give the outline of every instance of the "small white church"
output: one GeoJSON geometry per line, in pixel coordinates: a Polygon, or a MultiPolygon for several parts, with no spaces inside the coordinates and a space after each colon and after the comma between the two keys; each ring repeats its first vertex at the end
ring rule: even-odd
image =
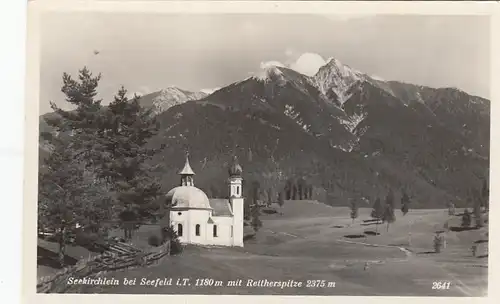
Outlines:
{"type": "Polygon", "coordinates": [[[189,163],[188,155],[184,167],[179,173],[181,179],[180,186],[174,188],[167,193],[166,198],[166,204],[170,206],[170,223],[177,232],[182,243],[207,245],[228,246],[238,246],[243,247],[244,215],[244,199],[242,195],[242,169],[238,162],[236,156],[228,171],[229,175],[228,182],[228,199],[209,199],[205,193],[194,185],[194,173],[189,163]]]}

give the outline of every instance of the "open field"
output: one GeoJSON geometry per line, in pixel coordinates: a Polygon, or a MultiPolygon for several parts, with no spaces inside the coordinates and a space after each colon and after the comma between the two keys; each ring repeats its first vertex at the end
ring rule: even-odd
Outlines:
{"type": "Polygon", "coordinates": [[[256,238],[247,241],[244,248],[210,248],[188,247],[182,255],[169,257],[158,266],[106,274],[105,278],[115,278],[119,280],[138,278],[135,286],[89,286],[75,287],[70,292],[98,293],[215,294],[347,295],[440,296],[485,296],[487,288],[487,244],[486,229],[446,233],[447,245],[440,254],[433,253],[432,240],[435,231],[442,230],[445,222],[450,219],[450,227],[460,226],[460,216],[449,217],[446,210],[411,210],[404,218],[400,211],[396,211],[397,220],[386,230],[386,224],[378,225],[379,235],[366,235],[365,231],[375,231],[375,225],[367,222],[371,208],[359,209],[359,217],[353,224],[349,217],[350,209],[341,207],[331,207],[320,203],[300,201],[286,201],[282,215],[276,214],[262,216],[263,226],[256,238]],[[258,280],[281,281],[293,280],[300,281],[305,285],[307,280],[325,280],[325,284],[335,281],[335,286],[310,288],[304,287],[287,288],[269,287],[245,287],[248,279],[258,280]],[[139,285],[141,278],[154,279],[173,278],[174,285],[151,287],[139,285]],[[216,283],[222,280],[222,286],[195,287],[195,279],[211,278],[216,283]],[[432,289],[433,282],[451,282],[448,290],[432,289]],[[174,286],[178,278],[190,278],[191,286],[174,286]],[[481,241],[476,258],[472,256],[470,248],[474,242],[481,241]],[[242,279],[242,286],[226,286],[228,281],[242,279]],[[364,235],[349,239],[348,235],[364,235]],[[408,237],[411,230],[411,245],[408,237]]]}

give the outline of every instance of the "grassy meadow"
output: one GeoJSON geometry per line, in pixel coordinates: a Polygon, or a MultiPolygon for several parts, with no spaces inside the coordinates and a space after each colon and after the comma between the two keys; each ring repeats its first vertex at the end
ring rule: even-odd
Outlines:
{"type": "Polygon", "coordinates": [[[168,257],[157,266],[105,274],[105,278],[115,278],[119,280],[137,278],[137,284],[132,286],[75,286],[69,292],[82,293],[157,294],[271,294],[294,295],[427,296],[485,296],[487,289],[487,228],[457,232],[446,231],[446,246],[441,253],[433,253],[433,236],[436,231],[442,230],[447,220],[449,227],[460,226],[461,218],[457,216],[449,216],[447,210],[412,210],[405,216],[396,209],[396,221],[387,228],[386,224],[376,225],[369,221],[371,208],[359,208],[359,218],[352,221],[348,207],[333,207],[313,201],[286,201],[281,214],[262,215],[263,226],[253,238],[246,241],[244,248],[228,248],[187,246],[181,255],[168,257]],[[335,282],[335,286],[325,287],[246,287],[247,279],[277,281],[296,280],[306,284],[307,280],[325,280],[327,286],[329,282],[335,282]],[[191,286],[144,286],[139,283],[142,278],[152,279],[173,278],[174,283],[178,278],[191,278],[191,286]],[[195,279],[212,278],[214,282],[221,281],[221,286],[195,287],[195,279]],[[433,289],[433,282],[449,282],[449,289],[433,289]],[[242,286],[227,286],[228,280],[243,280],[242,286]],[[471,251],[472,244],[478,245],[477,255],[473,257],[471,251]],[[375,229],[381,234],[375,236],[375,229]]]}

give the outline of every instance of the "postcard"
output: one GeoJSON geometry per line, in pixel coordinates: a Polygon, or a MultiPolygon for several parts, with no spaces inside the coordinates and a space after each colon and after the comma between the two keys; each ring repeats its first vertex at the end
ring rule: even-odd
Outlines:
{"type": "Polygon", "coordinates": [[[60,294],[82,297],[78,301],[112,300],[115,295],[128,302],[146,301],[138,295],[157,295],[147,301],[163,302],[181,294],[183,301],[223,301],[222,294],[235,301],[256,301],[246,296],[264,296],[268,299],[347,301],[353,296],[396,300],[400,297],[430,298],[489,298],[490,250],[490,195],[494,195],[491,152],[493,148],[492,103],[494,4],[336,3],[315,2],[105,1],[32,1],[29,6],[27,109],[25,208],[24,288],[26,301],[59,301],[60,294]]]}

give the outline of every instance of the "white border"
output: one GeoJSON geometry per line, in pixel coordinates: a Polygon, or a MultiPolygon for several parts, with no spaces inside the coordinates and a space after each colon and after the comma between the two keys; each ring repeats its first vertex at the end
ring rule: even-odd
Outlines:
{"type": "MultiPolygon", "coordinates": [[[[146,300],[148,303],[183,302],[195,303],[220,302],[254,303],[258,301],[271,301],[275,303],[295,303],[299,302],[329,303],[333,301],[348,302],[373,303],[426,302],[430,300],[445,303],[481,303],[492,302],[498,293],[494,287],[498,285],[499,263],[491,259],[489,263],[489,285],[487,298],[371,297],[333,296],[225,296],[171,295],[41,295],[35,294],[36,276],[36,212],[38,144],[39,52],[39,26],[40,14],[47,11],[67,11],[151,13],[185,13],[196,14],[219,13],[312,14],[323,14],[327,13],[343,15],[406,14],[446,15],[490,15],[493,24],[491,32],[492,60],[491,79],[492,83],[500,83],[498,75],[500,60],[493,55],[500,54],[498,45],[499,11],[500,4],[493,2],[370,2],[327,2],[305,1],[300,2],[280,1],[158,1],[99,1],[35,0],[29,3],[28,22],[26,101],[25,150],[25,193],[23,225],[23,302],[28,303],[53,303],[82,302],[106,303],[118,300],[122,303],[135,303],[146,300]]],[[[494,218],[490,223],[490,257],[499,256],[498,245],[495,235],[500,228],[497,221],[499,209],[495,201],[500,195],[496,188],[499,183],[497,175],[498,162],[493,156],[500,151],[496,135],[500,123],[494,119],[500,110],[495,101],[500,99],[499,90],[492,84],[492,92],[491,164],[491,203],[490,217],[494,218]]]]}

